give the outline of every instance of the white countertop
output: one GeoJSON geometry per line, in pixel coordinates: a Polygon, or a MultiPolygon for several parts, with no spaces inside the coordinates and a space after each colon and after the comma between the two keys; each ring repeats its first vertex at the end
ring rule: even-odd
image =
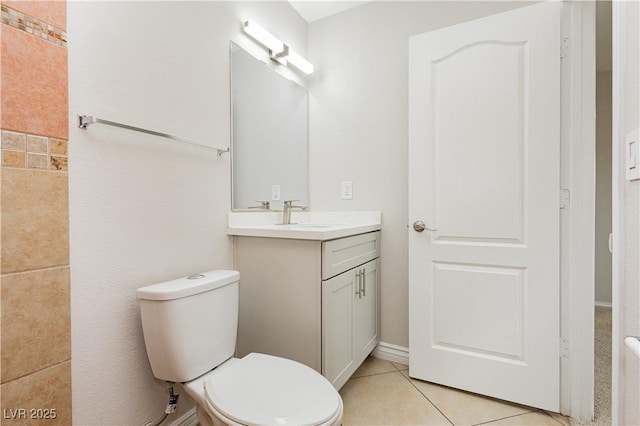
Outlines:
{"type": "Polygon", "coordinates": [[[292,211],[291,216],[291,224],[287,225],[278,224],[282,219],[282,212],[229,212],[227,234],[237,236],[245,236],[313,240],[329,240],[374,231],[381,229],[381,212],[308,212],[292,211]]]}

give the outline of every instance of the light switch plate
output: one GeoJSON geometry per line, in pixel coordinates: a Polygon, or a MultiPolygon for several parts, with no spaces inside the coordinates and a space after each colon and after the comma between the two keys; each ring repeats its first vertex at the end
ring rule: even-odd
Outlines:
{"type": "Polygon", "coordinates": [[[640,137],[639,139],[640,129],[635,129],[627,134],[625,140],[625,151],[626,157],[625,168],[626,180],[633,180],[640,179],[640,137]]]}
{"type": "Polygon", "coordinates": [[[342,181],[341,184],[341,198],[344,200],[351,200],[353,197],[353,185],[352,181],[342,181]]]}

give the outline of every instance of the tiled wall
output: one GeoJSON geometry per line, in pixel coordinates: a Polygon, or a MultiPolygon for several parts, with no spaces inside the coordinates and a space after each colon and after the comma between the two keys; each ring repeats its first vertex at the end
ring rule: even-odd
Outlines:
{"type": "Polygon", "coordinates": [[[1,356],[1,424],[6,425],[38,424],[57,425],[71,425],[70,275],[69,271],[68,156],[68,80],[66,34],[66,1],[1,1],[1,76],[0,144],[1,148],[0,200],[1,246],[0,352],[1,356]]]}

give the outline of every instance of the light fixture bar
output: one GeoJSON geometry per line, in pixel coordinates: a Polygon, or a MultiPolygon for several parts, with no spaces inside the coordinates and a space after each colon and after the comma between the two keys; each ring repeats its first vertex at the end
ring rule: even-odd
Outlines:
{"type": "Polygon", "coordinates": [[[288,54],[284,56],[288,63],[294,66],[306,74],[310,74],[314,72],[314,66],[308,61],[292,49],[288,48],[288,54]]]}
{"type": "Polygon", "coordinates": [[[278,55],[284,51],[284,43],[258,24],[251,20],[244,21],[244,31],[256,40],[271,50],[271,55],[278,55]]]}
{"type": "Polygon", "coordinates": [[[247,20],[243,22],[244,31],[250,36],[269,49],[270,58],[284,66],[292,65],[306,74],[310,74],[314,72],[314,66],[308,61],[277,38],[272,34],[252,20],[247,20]]]}

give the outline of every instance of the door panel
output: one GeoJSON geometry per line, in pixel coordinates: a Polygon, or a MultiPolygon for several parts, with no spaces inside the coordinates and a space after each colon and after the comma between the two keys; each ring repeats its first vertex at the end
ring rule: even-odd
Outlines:
{"type": "Polygon", "coordinates": [[[532,406],[558,411],[559,399],[559,152],[560,2],[538,4],[416,36],[410,39],[409,114],[409,222],[423,220],[432,231],[409,233],[410,376],[532,406]]]}
{"type": "Polygon", "coordinates": [[[524,359],[524,322],[523,307],[525,303],[524,297],[525,273],[524,269],[433,262],[433,296],[430,300],[439,302],[430,306],[433,316],[433,344],[441,350],[456,352],[466,351],[466,355],[484,357],[488,356],[510,362],[524,359]],[[458,315],[461,311],[466,313],[464,317],[458,315]],[[466,318],[473,318],[471,324],[466,318]]]}
{"type": "Polygon", "coordinates": [[[432,63],[433,107],[434,178],[435,190],[434,198],[435,220],[440,229],[439,239],[522,242],[523,232],[523,170],[525,147],[524,129],[526,125],[522,103],[528,89],[524,67],[528,49],[521,43],[480,42],[468,45],[432,63]],[[473,211],[473,220],[469,220],[469,211],[473,211]],[[502,212],[499,216],[494,214],[496,208],[502,212]],[[492,203],[486,203],[485,197],[490,197],[492,203]],[[469,102],[478,98],[481,102],[469,102]]]}

